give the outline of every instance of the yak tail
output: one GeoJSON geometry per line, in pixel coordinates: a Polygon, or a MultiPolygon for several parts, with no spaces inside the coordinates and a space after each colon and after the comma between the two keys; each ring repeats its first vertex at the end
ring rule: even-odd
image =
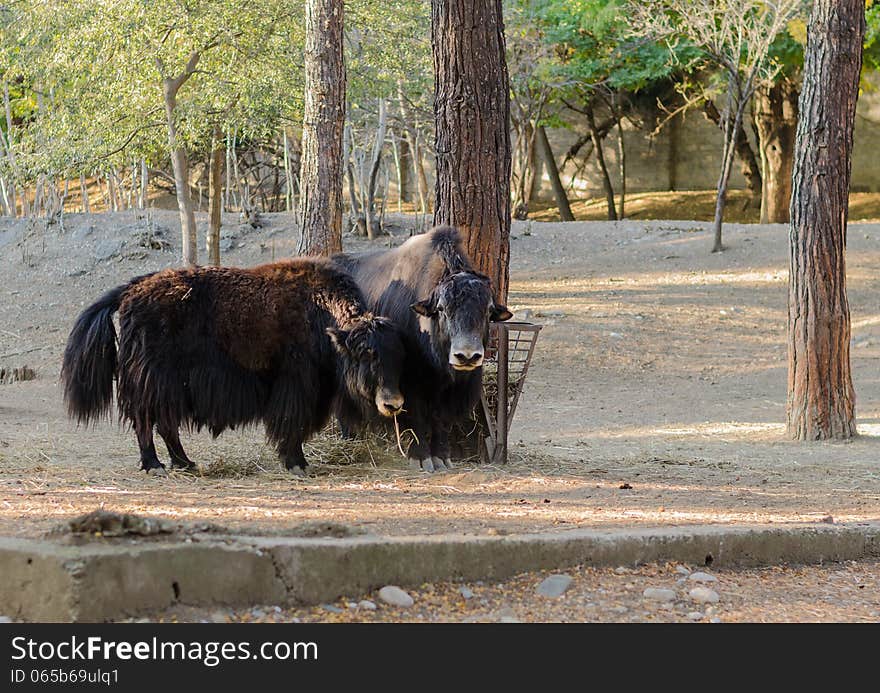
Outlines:
{"type": "Polygon", "coordinates": [[[117,367],[117,357],[116,332],[112,317],[119,307],[122,295],[130,286],[144,277],[138,278],[109,291],[80,314],[69,336],[63,359],[61,378],[69,416],[79,423],[89,423],[109,414],[113,395],[113,384],[117,367]]]}

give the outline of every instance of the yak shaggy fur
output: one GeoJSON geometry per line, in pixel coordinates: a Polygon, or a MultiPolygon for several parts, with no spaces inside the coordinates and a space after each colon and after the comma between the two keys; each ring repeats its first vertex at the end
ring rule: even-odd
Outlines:
{"type": "Polygon", "coordinates": [[[348,400],[348,407],[361,411],[373,407],[379,390],[402,405],[398,381],[403,348],[397,329],[387,320],[369,314],[361,291],[347,272],[328,260],[301,258],[246,269],[207,267],[167,270],[137,278],[108,292],[79,316],[70,335],[64,357],[62,378],[69,415],[86,424],[110,412],[113,380],[117,382],[117,403],[120,417],[132,423],[138,439],[143,470],[162,470],[153,441],[153,427],[166,443],[173,466],[193,467],[177,437],[180,425],[199,430],[206,427],[215,437],[226,429],[262,421],[286,468],[299,472],[307,467],[301,444],[326,424],[335,399],[348,400]],[[119,310],[118,350],[112,314],[119,310]]]}

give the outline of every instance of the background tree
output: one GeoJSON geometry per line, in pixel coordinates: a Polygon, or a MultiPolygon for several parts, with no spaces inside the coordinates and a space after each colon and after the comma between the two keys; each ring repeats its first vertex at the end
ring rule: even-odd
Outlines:
{"type": "Polygon", "coordinates": [[[795,152],[790,233],[788,423],[789,436],[799,440],[850,438],[856,434],[854,393],[850,365],[850,316],[846,290],[845,251],[854,121],[859,88],[862,45],[865,29],[865,4],[863,0],[816,0],[809,23],[795,152]]]}
{"type": "Polygon", "coordinates": [[[134,0],[103,3],[67,0],[57,3],[37,3],[23,7],[16,20],[17,44],[22,55],[20,80],[36,93],[43,105],[28,123],[27,134],[31,145],[22,153],[32,177],[54,178],[80,176],[86,209],[85,178],[104,172],[108,183],[109,208],[120,209],[122,172],[127,170],[130,193],[140,177],[140,204],[145,204],[147,161],[156,166],[170,160],[181,219],[185,262],[195,262],[197,253],[189,158],[207,152],[217,125],[225,132],[235,127],[247,136],[261,136],[278,128],[280,120],[298,108],[297,69],[301,43],[301,17],[281,0],[269,0],[257,7],[242,0],[180,3],[168,0],[145,3],[134,0]]]}
{"type": "Polygon", "coordinates": [[[432,0],[432,39],[435,79],[435,150],[437,170],[434,225],[448,224],[458,227],[465,238],[468,253],[477,268],[490,277],[500,302],[506,300],[508,286],[511,152],[509,126],[509,81],[505,58],[505,41],[501,0],[432,0]]]}
{"type": "Polygon", "coordinates": [[[432,92],[433,88],[430,37],[430,5],[418,0],[358,0],[347,8],[346,53],[348,80],[348,103],[345,156],[346,175],[348,179],[351,227],[359,233],[372,237],[384,230],[384,213],[388,204],[391,180],[397,180],[398,211],[403,211],[404,202],[416,202],[416,209],[425,215],[429,207],[427,170],[432,167],[432,150],[427,144],[433,136],[432,92]]]}
{"type": "Polygon", "coordinates": [[[343,40],[344,3],[340,0],[307,0],[306,8],[305,98],[300,179],[301,197],[300,204],[301,254],[329,255],[342,251],[342,183],[343,179],[342,160],[346,83],[343,40]]]}
{"type": "Polygon", "coordinates": [[[723,251],[722,228],[725,202],[736,148],[737,137],[741,130],[746,109],[759,82],[768,79],[778,71],[778,65],[769,60],[770,48],[777,36],[800,7],[802,0],[744,0],[740,2],[720,2],[716,0],[660,0],[655,3],[631,3],[639,31],[648,36],[667,40],[673,46],[683,38],[700,50],[719,68],[725,84],[726,102],[723,117],[724,144],[716,197],[713,252],[723,251]]]}
{"type": "Polygon", "coordinates": [[[632,96],[667,82],[678,68],[671,60],[668,47],[658,42],[639,40],[631,33],[626,2],[619,0],[539,0],[536,11],[546,40],[553,48],[555,58],[544,71],[550,74],[543,80],[553,86],[550,102],[557,108],[544,119],[547,123],[575,130],[586,125],[586,131],[569,152],[570,158],[585,144],[591,144],[589,152],[594,156],[605,197],[610,221],[622,215],[623,195],[619,211],[616,206],[614,188],[604,150],[604,141],[615,129],[617,134],[621,192],[626,188],[624,118],[632,120],[632,96]],[[571,114],[576,114],[580,124],[574,124],[571,114]]]}

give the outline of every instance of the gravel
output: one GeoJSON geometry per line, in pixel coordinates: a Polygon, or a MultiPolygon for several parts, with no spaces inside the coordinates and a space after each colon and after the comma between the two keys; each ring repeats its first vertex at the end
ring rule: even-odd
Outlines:
{"type": "Polygon", "coordinates": [[[413,606],[414,602],[413,598],[406,592],[397,586],[385,586],[379,590],[379,597],[381,601],[391,606],[406,608],[413,606]]]}
{"type": "Polygon", "coordinates": [[[536,593],[541,596],[547,598],[559,598],[567,591],[573,582],[573,578],[567,575],[551,575],[543,580],[536,588],[536,593]]]}
{"type": "MultiPolygon", "coordinates": [[[[406,588],[414,603],[407,607],[391,605],[383,601],[377,610],[364,606],[370,595],[349,594],[333,603],[342,613],[330,612],[318,606],[283,607],[281,612],[257,605],[267,622],[498,622],[503,618],[526,622],[674,622],[706,624],[716,622],[876,622],[880,609],[880,562],[848,562],[844,564],[798,567],[786,566],[741,570],[717,569],[713,571],[724,586],[723,599],[713,603],[701,603],[688,598],[688,589],[675,591],[679,598],[669,602],[649,601],[644,595],[647,589],[664,590],[681,574],[673,564],[646,564],[619,575],[614,568],[583,567],[568,569],[567,576],[573,579],[563,599],[549,599],[538,595],[535,587],[552,573],[525,573],[500,582],[485,583],[453,581],[424,584],[406,588]],[[462,587],[477,592],[480,596],[467,600],[462,598],[462,587]],[[342,609],[347,603],[360,600],[358,609],[342,609]]],[[[207,609],[179,606],[151,617],[152,621],[198,621],[204,620],[252,622],[254,609],[207,609]]],[[[691,583],[693,589],[717,593],[704,585],[691,583]]]]}
{"type": "Polygon", "coordinates": [[[717,603],[720,599],[719,594],[715,591],[709,588],[703,587],[697,587],[690,590],[689,595],[691,599],[699,603],[717,603]]]}
{"type": "Polygon", "coordinates": [[[662,602],[670,602],[675,600],[676,594],[674,590],[661,588],[646,588],[643,592],[643,596],[647,599],[662,602]]]}

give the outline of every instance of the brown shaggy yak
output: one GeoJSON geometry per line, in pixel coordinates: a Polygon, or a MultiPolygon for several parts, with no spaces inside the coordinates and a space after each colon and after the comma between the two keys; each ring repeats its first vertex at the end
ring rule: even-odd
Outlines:
{"type": "Polygon", "coordinates": [[[142,470],[165,472],[155,452],[153,427],[165,442],[173,467],[194,468],[177,435],[181,425],[198,430],[206,426],[215,437],[226,429],[262,421],[286,468],[300,474],[307,468],[301,444],[326,423],[335,400],[365,412],[375,409],[383,416],[393,416],[404,406],[398,383],[404,349],[398,329],[388,320],[369,313],[357,284],[343,269],[329,260],[300,258],[246,269],[205,267],[167,270],[137,278],[106,293],[79,316],[71,332],[63,359],[62,378],[69,415],[80,422],[91,422],[110,412],[115,378],[119,415],[133,425],[139,444],[142,470]],[[112,315],[119,311],[118,347],[112,315]]]}

